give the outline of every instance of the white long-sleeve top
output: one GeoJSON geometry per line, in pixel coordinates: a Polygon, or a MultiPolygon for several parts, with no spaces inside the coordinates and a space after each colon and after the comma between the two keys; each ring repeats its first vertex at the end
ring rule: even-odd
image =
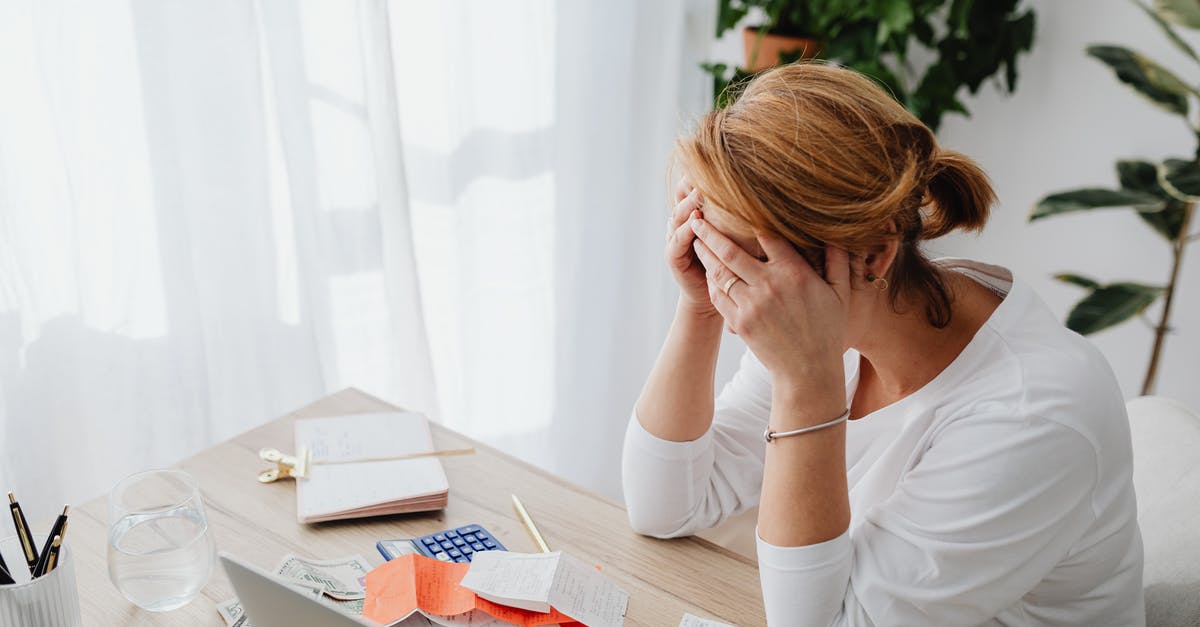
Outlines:
{"type": "MultiPolygon", "coordinates": [[[[779,547],[757,538],[760,575],[769,625],[1144,625],[1141,536],[1137,525],[1128,420],[1120,390],[1106,361],[1090,343],[1064,328],[1034,293],[1003,268],[961,260],[939,260],[943,267],[963,273],[1005,298],[959,356],[928,384],[900,401],[848,423],[846,440],[851,522],[847,533],[827,542],[803,547],[779,547]]],[[[624,491],[632,527],[643,534],[673,538],[711,527],[759,503],[771,399],[771,375],[748,350],[737,373],[718,396],[712,426],[701,438],[688,442],[667,441],[647,433],[634,414],[627,431],[623,460],[624,491]]],[[[852,350],[845,355],[847,399],[856,389],[859,356],[852,350]]]]}

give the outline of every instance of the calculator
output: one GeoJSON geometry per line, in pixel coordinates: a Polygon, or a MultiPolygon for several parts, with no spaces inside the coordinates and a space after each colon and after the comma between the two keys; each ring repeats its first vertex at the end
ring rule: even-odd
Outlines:
{"type": "Polygon", "coordinates": [[[410,539],[378,541],[377,548],[386,560],[408,553],[416,553],[443,561],[449,562],[470,563],[473,553],[495,550],[503,551],[507,550],[494,536],[480,525],[474,524],[447,530],[421,537],[410,539]]]}

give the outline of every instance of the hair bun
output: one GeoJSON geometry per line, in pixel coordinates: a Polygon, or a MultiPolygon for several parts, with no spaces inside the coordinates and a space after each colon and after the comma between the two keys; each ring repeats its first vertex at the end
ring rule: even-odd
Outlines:
{"type": "Polygon", "coordinates": [[[939,151],[934,156],[930,165],[928,196],[932,202],[925,206],[921,238],[930,239],[940,237],[954,230],[980,231],[985,225],[996,196],[987,176],[974,161],[962,154],[954,151],[939,151]]]}

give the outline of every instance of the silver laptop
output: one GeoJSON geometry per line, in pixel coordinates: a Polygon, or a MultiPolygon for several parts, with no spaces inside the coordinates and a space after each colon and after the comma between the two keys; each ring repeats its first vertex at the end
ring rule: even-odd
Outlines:
{"type": "Polygon", "coordinates": [[[220,560],[246,613],[245,617],[256,627],[357,627],[362,626],[379,627],[373,623],[343,613],[285,584],[267,572],[222,551],[220,555],[220,560]]]}

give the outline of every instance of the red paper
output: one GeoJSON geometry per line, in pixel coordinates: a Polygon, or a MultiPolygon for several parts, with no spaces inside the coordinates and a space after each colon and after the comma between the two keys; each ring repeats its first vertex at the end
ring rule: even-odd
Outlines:
{"type": "Polygon", "coordinates": [[[469,564],[446,562],[414,554],[399,556],[366,574],[366,593],[363,616],[380,624],[390,624],[406,617],[418,609],[429,614],[455,615],[479,609],[497,619],[526,627],[558,624],[566,627],[583,625],[553,609],[548,614],[504,606],[480,598],[472,591],[459,585],[469,568],[469,564]]]}

